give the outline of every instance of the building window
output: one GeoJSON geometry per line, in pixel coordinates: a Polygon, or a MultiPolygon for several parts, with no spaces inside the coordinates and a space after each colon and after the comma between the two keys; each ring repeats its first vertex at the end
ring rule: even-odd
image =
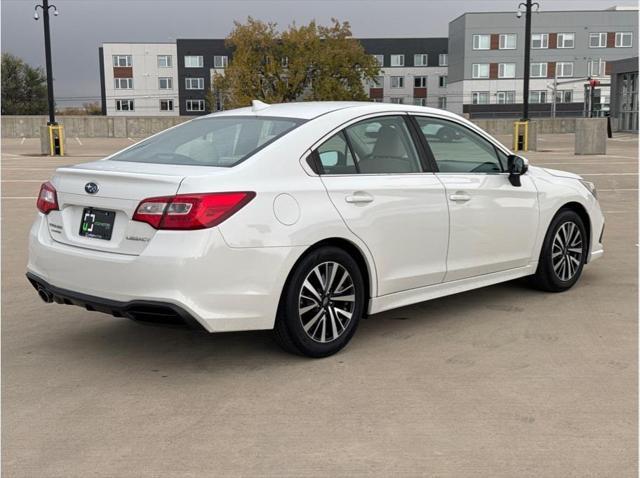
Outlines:
{"type": "Polygon", "coordinates": [[[557,90],[555,95],[556,101],[556,103],[571,103],[573,100],[572,95],[573,91],[571,90],[557,90]]]}
{"type": "Polygon", "coordinates": [[[557,36],[557,48],[574,48],[574,37],[575,37],[574,33],[558,33],[557,36]]]}
{"type": "Polygon", "coordinates": [[[442,109],[446,109],[447,105],[447,98],[443,96],[438,98],[438,108],[442,109]]]}
{"type": "Polygon", "coordinates": [[[404,88],[404,77],[402,76],[391,76],[391,88],[404,88]]]}
{"type": "Polygon", "coordinates": [[[501,63],[499,64],[498,73],[498,77],[501,78],[515,78],[516,63],[501,63]]]}
{"type": "Polygon", "coordinates": [[[214,57],[214,68],[218,68],[218,69],[222,68],[226,68],[228,65],[228,57],[226,56],[221,56],[217,55],[215,56],[214,57]]]}
{"type": "Polygon", "coordinates": [[[132,99],[119,99],[117,100],[116,101],[116,110],[119,111],[134,111],[134,100],[132,99]]]}
{"type": "Polygon", "coordinates": [[[404,55],[402,54],[397,54],[395,55],[391,55],[391,61],[390,65],[393,67],[400,67],[404,66],[404,55]]]}
{"type": "Polygon", "coordinates": [[[281,66],[284,68],[288,68],[289,63],[289,59],[288,56],[285,56],[281,58],[281,66]]]}
{"type": "Polygon", "coordinates": [[[174,109],[173,103],[173,99],[161,99],[160,102],[160,111],[173,111],[174,109]]]}
{"type": "Polygon", "coordinates": [[[535,78],[546,78],[547,76],[547,63],[531,63],[530,66],[530,77],[535,78]]]}
{"type": "Polygon", "coordinates": [[[160,77],[159,80],[159,89],[173,89],[173,85],[172,82],[173,78],[169,77],[160,77]]]}
{"type": "Polygon", "coordinates": [[[544,49],[548,48],[548,34],[546,33],[539,33],[537,34],[532,34],[531,44],[531,48],[536,49],[544,49]]]}
{"type": "Polygon", "coordinates": [[[380,54],[374,54],[372,55],[381,67],[384,66],[384,55],[380,54]]]}
{"type": "Polygon", "coordinates": [[[487,34],[475,34],[472,36],[473,46],[473,50],[490,50],[490,43],[491,35],[487,34]]]}
{"type": "Polygon", "coordinates": [[[625,47],[631,47],[632,45],[632,33],[630,32],[616,32],[615,39],[615,46],[616,48],[625,47]]]}
{"type": "Polygon", "coordinates": [[[496,95],[498,105],[499,104],[511,104],[515,103],[515,91],[498,91],[496,95]]]}
{"type": "Polygon", "coordinates": [[[132,65],[132,56],[130,55],[113,55],[113,66],[116,67],[131,67],[132,65]]]}
{"type": "Polygon", "coordinates": [[[442,75],[440,76],[439,77],[439,87],[443,88],[447,86],[447,77],[446,75],[442,75]]]}
{"type": "Polygon", "coordinates": [[[204,78],[185,78],[185,89],[190,90],[200,90],[204,89],[204,78]]]}
{"type": "Polygon", "coordinates": [[[417,76],[415,77],[414,78],[414,87],[417,88],[426,88],[427,86],[427,76],[417,76]]]}
{"type": "Polygon", "coordinates": [[[590,33],[589,38],[589,48],[606,48],[607,40],[607,32],[600,32],[598,33],[590,33]]]}
{"type": "Polygon", "coordinates": [[[393,104],[404,104],[404,98],[402,97],[391,97],[389,101],[393,104]]]}
{"type": "Polygon", "coordinates": [[[417,106],[426,106],[426,98],[414,98],[413,100],[413,104],[417,106]]]}
{"type": "Polygon", "coordinates": [[[448,54],[439,54],[439,61],[438,65],[441,66],[448,66],[448,54]]]}
{"type": "Polygon", "coordinates": [[[184,59],[184,64],[185,68],[202,68],[203,66],[203,56],[185,56],[184,59]]]}
{"type": "Polygon", "coordinates": [[[196,99],[198,100],[186,100],[186,111],[195,112],[201,112],[205,110],[205,104],[204,100],[200,99],[196,99]]]}
{"type": "Polygon", "coordinates": [[[517,45],[517,34],[499,34],[499,49],[516,49],[517,45]]]}
{"type": "Polygon", "coordinates": [[[481,78],[489,78],[489,73],[490,65],[487,63],[483,64],[473,64],[472,67],[472,78],[478,79],[481,78]]]}
{"type": "Polygon", "coordinates": [[[424,67],[428,66],[428,55],[426,54],[415,54],[414,57],[414,66],[418,67],[420,66],[424,66],[424,67]]]}
{"type": "Polygon", "coordinates": [[[588,60],[588,76],[604,76],[606,71],[606,61],[600,58],[601,59],[588,60]]]}
{"type": "Polygon", "coordinates": [[[544,90],[540,90],[538,91],[530,91],[529,96],[529,102],[532,103],[546,103],[546,96],[547,92],[544,90]]]}
{"type": "Polygon", "coordinates": [[[157,58],[158,67],[161,68],[167,68],[172,67],[172,56],[170,55],[158,55],[157,58]]]}
{"type": "Polygon", "coordinates": [[[478,92],[472,92],[472,103],[475,104],[488,104],[489,102],[489,92],[487,91],[482,91],[478,92]]]}
{"type": "Polygon", "coordinates": [[[573,62],[557,62],[556,65],[556,73],[557,77],[573,77],[573,66],[574,66],[573,62]]]}
{"type": "Polygon", "coordinates": [[[133,89],[133,79],[131,78],[115,78],[114,81],[114,88],[117,89],[133,89]]]}

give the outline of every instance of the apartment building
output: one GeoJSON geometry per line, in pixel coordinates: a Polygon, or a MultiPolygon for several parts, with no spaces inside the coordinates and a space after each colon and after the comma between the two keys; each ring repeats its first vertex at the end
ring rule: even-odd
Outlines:
{"type": "Polygon", "coordinates": [[[359,39],[366,52],[374,56],[380,65],[381,69],[380,75],[367,85],[369,96],[372,101],[429,106],[443,108],[447,107],[448,43],[448,38],[367,38],[359,39]]]}
{"type": "Polygon", "coordinates": [[[178,59],[179,108],[180,114],[185,116],[194,115],[201,115],[210,110],[216,111],[223,108],[218,95],[213,97],[214,104],[207,107],[207,92],[211,91],[214,73],[224,74],[224,69],[228,66],[232,51],[226,47],[224,39],[179,39],[175,42],[178,59]]]}
{"type": "MultiPolygon", "coordinates": [[[[609,103],[609,75],[608,62],[636,55],[638,38],[638,10],[615,8],[599,11],[553,11],[533,13],[532,26],[529,99],[534,111],[548,109],[535,106],[555,103],[559,114],[579,115],[584,101],[587,78],[601,80],[596,95],[604,110],[609,103]]],[[[518,17],[515,12],[464,13],[449,23],[449,92],[448,109],[457,113],[486,111],[495,114],[514,112],[519,109],[505,105],[522,103],[524,67],[524,15],[518,17]]]]}
{"type": "Polygon", "coordinates": [[[153,116],[178,115],[178,81],[177,52],[175,43],[104,43],[99,49],[99,56],[102,108],[103,114],[114,116],[153,116]]]}

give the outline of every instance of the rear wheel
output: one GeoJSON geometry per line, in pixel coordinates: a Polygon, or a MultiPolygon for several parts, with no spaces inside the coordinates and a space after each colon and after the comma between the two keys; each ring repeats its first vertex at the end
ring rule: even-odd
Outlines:
{"type": "Polygon", "coordinates": [[[570,210],[563,210],[557,214],[550,226],[544,241],[536,273],[532,278],[533,284],[540,289],[553,292],[559,292],[569,289],[576,283],[580,276],[586,259],[587,251],[587,240],[586,229],[581,217],[575,212],[570,210]]]}
{"type": "Polygon", "coordinates": [[[363,312],[365,297],[364,285],[361,273],[357,264],[345,250],[334,247],[321,247],[304,257],[293,270],[283,293],[274,330],[276,340],[287,351],[313,357],[324,357],[336,353],[346,345],[354,334],[363,312]]]}

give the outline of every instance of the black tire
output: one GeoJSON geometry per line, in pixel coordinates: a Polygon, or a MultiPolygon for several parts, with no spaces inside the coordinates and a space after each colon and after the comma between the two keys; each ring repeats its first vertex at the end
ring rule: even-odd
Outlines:
{"type": "Polygon", "coordinates": [[[531,278],[532,284],[539,289],[551,292],[562,292],[571,288],[579,280],[588,252],[588,240],[585,226],[583,220],[575,211],[564,209],[557,213],[550,225],[544,240],[536,273],[531,278]],[[566,246],[561,246],[562,238],[569,234],[572,236],[566,241],[570,243],[566,246]],[[576,253],[578,247],[575,238],[579,232],[581,254],[576,253]],[[556,239],[559,234],[560,239],[556,239]]]}
{"type": "Polygon", "coordinates": [[[330,356],[338,352],[349,342],[356,330],[364,311],[365,299],[364,283],[360,269],[354,259],[342,249],[331,246],[324,246],[310,252],[297,263],[290,275],[283,291],[274,328],[274,336],[279,345],[288,352],[315,358],[330,356]],[[324,285],[329,277],[333,277],[328,289],[324,285]]]}

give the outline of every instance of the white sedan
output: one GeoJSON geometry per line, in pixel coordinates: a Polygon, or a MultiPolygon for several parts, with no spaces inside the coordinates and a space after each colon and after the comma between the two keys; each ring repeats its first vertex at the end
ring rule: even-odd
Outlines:
{"type": "Polygon", "coordinates": [[[156,135],[98,161],[58,169],[50,182],[43,184],[37,202],[39,213],[30,232],[28,277],[42,299],[142,321],[184,321],[210,332],[273,329],[278,342],[288,351],[318,357],[334,354],[349,342],[363,316],[528,275],[538,288],[559,293],[575,285],[585,264],[601,256],[604,220],[593,185],[570,173],[531,166],[472,123],[452,113],[430,108],[378,103],[313,102],[270,105],[254,101],[254,106],[200,117],[156,135]]]}

